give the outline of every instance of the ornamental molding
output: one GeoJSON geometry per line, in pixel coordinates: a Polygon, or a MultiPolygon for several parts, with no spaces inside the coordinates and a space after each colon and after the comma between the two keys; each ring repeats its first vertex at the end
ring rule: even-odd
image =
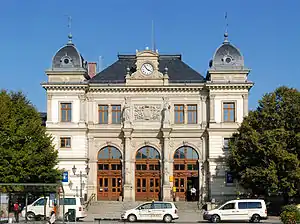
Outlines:
{"type": "Polygon", "coordinates": [[[149,87],[145,86],[141,87],[135,87],[129,86],[131,87],[117,86],[110,87],[104,86],[92,86],[89,88],[89,92],[112,92],[116,93],[129,92],[155,92],[186,92],[193,93],[191,92],[198,93],[203,89],[203,86],[197,86],[199,87],[193,86],[187,86],[179,87],[181,86],[175,87],[169,87],[171,86],[165,87],[167,86],[163,87],[153,86],[149,87]]]}
{"type": "Polygon", "coordinates": [[[134,120],[139,121],[146,121],[144,120],[153,121],[160,121],[161,117],[161,105],[157,104],[153,105],[134,105],[134,120]]]}
{"type": "Polygon", "coordinates": [[[255,84],[251,82],[246,82],[244,83],[215,83],[207,84],[206,87],[210,90],[246,90],[244,89],[248,90],[255,84]]]}

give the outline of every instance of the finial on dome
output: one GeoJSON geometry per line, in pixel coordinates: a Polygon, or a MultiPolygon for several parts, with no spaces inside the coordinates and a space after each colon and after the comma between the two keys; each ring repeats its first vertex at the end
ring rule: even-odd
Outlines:
{"type": "Polygon", "coordinates": [[[71,16],[68,16],[68,29],[69,27],[68,41],[69,44],[72,44],[72,39],[71,26],[72,20],[71,16]]]}
{"type": "Polygon", "coordinates": [[[227,11],[225,14],[225,21],[226,23],[224,37],[224,42],[222,43],[229,43],[228,38],[228,24],[227,15],[227,11]]]}

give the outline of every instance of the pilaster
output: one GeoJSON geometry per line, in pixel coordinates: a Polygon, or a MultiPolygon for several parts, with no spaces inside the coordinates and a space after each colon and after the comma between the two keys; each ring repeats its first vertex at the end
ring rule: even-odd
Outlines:
{"type": "Polygon", "coordinates": [[[202,113],[201,114],[201,125],[203,129],[206,128],[207,124],[207,103],[206,105],[207,100],[207,96],[201,96],[201,107],[200,109],[202,113]]]}
{"type": "Polygon", "coordinates": [[[242,95],[243,99],[243,117],[247,116],[248,114],[248,94],[244,94],[242,95]]]}
{"type": "Polygon", "coordinates": [[[108,124],[112,124],[112,105],[110,104],[108,104],[108,124]]]}
{"type": "Polygon", "coordinates": [[[184,108],[184,124],[187,124],[188,122],[188,107],[185,103],[184,108]]]}
{"type": "Polygon", "coordinates": [[[86,99],[85,95],[79,95],[78,97],[80,101],[80,118],[79,122],[81,123],[85,123],[85,109],[86,99]]]}
{"type": "Polygon", "coordinates": [[[47,93],[47,121],[45,122],[50,123],[52,123],[52,100],[53,94],[51,93],[47,93]]]}
{"type": "Polygon", "coordinates": [[[171,194],[170,175],[170,163],[169,159],[170,151],[170,133],[171,129],[164,129],[162,130],[163,134],[163,141],[164,139],[163,146],[163,161],[162,166],[163,164],[162,171],[162,175],[163,175],[162,179],[163,183],[162,185],[163,189],[162,195],[163,201],[167,201],[171,200],[171,194]]]}
{"type": "Polygon", "coordinates": [[[124,135],[124,156],[123,165],[124,163],[123,170],[123,179],[124,183],[123,188],[123,200],[126,201],[130,201],[134,200],[133,184],[132,179],[132,175],[133,169],[132,171],[131,154],[131,134],[132,130],[130,129],[123,129],[124,135]]]}
{"type": "MultiPolygon", "coordinates": [[[[87,177],[87,193],[88,199],[94,192],[96,195],[96,199],[97,197],[97,171],[98,169],[97,164],[97,160],[98,158],[96,156],[96,160],[90,160],[88,159],[88,162],[87,162],[90,168],[90,171],[88,176],[87,177]]],[[[89,152],[93,152],[94,144],[94,137],[88,137],[88,149],[87,153],[88,157],[87,158],[92,158],[95,156],[91,156],[89,152]]]]}
{"type": "Polygon", "coordinates": [[[93,107],[94,103],[94,99],[91,97],[89,97],[88,100],[87,105],[88,103],[88,114],[87,118],[88,120],[88,124],[92,124],[94,123],[94,119],[96,118],[93,117],[94,111],[93,113],[94,108],[93,107]]]}
{"type": "Polygon", "coordinates": [[[215,123],[215,100],[214,102],[215,98],[215,95],[211,95],[209,96],[210,102],[210,123],[215,123]]]}

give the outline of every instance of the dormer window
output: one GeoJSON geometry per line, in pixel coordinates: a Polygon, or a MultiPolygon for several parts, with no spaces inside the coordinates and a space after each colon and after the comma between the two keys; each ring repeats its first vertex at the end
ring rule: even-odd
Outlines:
{"type": "Polygon", "coordinates": [[[67,56],[62,57],[60,61],[61,62],[61,66],[64,67],[68,67],[73,66],[72,60],[69,56],[65,55],[67,56]]]}
{"type": "Polygon", "coordinates": [[[231,64],[234,60],[231,56],[227,55],[225,56],[221,59],[224,64],[231,64]]]}

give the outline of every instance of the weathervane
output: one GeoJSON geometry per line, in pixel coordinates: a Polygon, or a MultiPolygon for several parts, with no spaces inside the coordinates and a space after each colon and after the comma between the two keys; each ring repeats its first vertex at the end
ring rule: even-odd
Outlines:
{"type": "Polygon", "coordinates": [[[72,21],[72,17],[70,16],[68,16],[68,22],[69,36],[68,34],[69,41],[67,42],[72,43],[72,36],[71,29],[72,21]]]}
{"type": "Polygon", "coordinates": [[[228,23],[227,12],[225,12],[225,24],[226,22],[225,26],[224,41],[224,42],[228,42],[228,23]]]}

